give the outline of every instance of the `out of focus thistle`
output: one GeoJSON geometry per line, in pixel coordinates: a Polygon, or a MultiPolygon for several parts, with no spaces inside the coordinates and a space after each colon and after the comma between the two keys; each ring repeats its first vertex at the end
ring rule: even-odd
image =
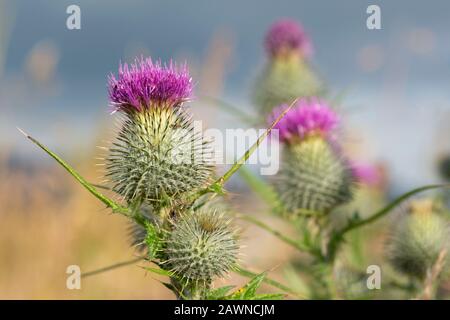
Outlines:
{"type": "Polygon", "coordinates": [[[449,227],[448,222],[438,211],[433,205],[433,201],[428,199],[413,202],[408,213],[404,215],[399,223],[395,228],[388,246],[389,258],[393,266],[399,271],[407,275],[422,279],[431,271],[435,264],[439,262],[444,269],[448,257],[449,241],[449,227]],[[437,261],[440,259],[444,261],[437,261]]]}
{"type": "Polygon", "coordinates": [[[183,105],[192,95],[192,80],[189,75],[186,66],[178,67],[171,63],[167,66],[142,58],[130,66],[126,64],[120,66],[117,78],[111,74],[109,81],[109,95],[113,110],[122,112],[125,117],[117,138],[110,149],[110,154],[107,160],[107,175],[113,183],[113,190],[123,196],[128,203],[146,202],[157,206],[159,202],[181,196],[186,193],[194,191],[205,185],[212,169],[208,161],[208,147],[201,133],[195,131],[190,117],[183,109],[183,105]]]}
{"type": "Polygon", "coordinates": [[[268,57],[268,61],[262,73],[257,80],[254,91],[254,101],[256,105],[265,116],[275,107],[283,103],[289,103],[296,98],[301,97],[317,96],[321,93],[322,89],[321,83],[309,66],[307,60],[312,52],[312,45],[308,36],[300,24],[293,20],[287,19],[283,19],[274,23],[269,29],[266,35],[264,44],[268,57]]]}
{"type": "Polygon", "coordinates": [[[450,155],[447,155],[440,160],[439,165],[439,173],[441,174],[442,178],[448,181],[450,181],[450,155]]]}
{"type": "MultiPolygon", "coordinates": [[[[314,214],[320,214],[327,213],[336,206],[350,200],[352,195],[353,177],[350,167],[339,151],[335,137],[335,131],[339,120],[335,112],[328,107],[326,103],[315,98],[299,100],[286,115],[275,127],[279,132],[280,140],[285,144],[283,162],[276,179],[276,186],[281,201],[287,210],[292,213],[304,211],[314,214]]],[[[274,110],[268,121],[277,116],[286,106],[282,105],[274,110]]]]}

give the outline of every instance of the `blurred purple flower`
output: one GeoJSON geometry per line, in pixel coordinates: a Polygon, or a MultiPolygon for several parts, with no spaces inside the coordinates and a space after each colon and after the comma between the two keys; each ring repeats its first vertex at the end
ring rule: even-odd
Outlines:
{"type": "MultiPolygon", "coordinates": [[[[316,134],[320,135],[328,139],[333,140],[332,134],[339,122],[339,117],[327,104],[317,98],[300,99],[292,108],[273,128],[279,130],[279,136],[282,142],[290,142],[293,140],[301,140],[308,136],[316,134]]],[[[286,103],[274,109],[274,110],[268,119],[268,123],[272,123],[288,106],[286,103]]]]}
{"type": "Polygon", "coordinates": [[[117,79],[112,73],[108,79],[108,86],[111,105],[114,111],[120,110],[127,111],[135,109],[139,111],[161,105],[175,106],[189,99],[192,93],[192,79],[189,74],[186,64],[178,66],[170,60],[169,65],[162,65],[161,62],[152,62],[151,58],[142,58],[136,59],[134,64],[120,64],[117,79]]]}
{"type": "Polygon", "coordinates": [[[352,162],[350,166],[351,167],[352,173],[355,178],[359,183],[369,186],[376,186],[380,184],[382,179],[381,175],[380,170],[377,166],[371,164],[363,163],[352,162]]]}
{"type": "Polygon", "coordinates": [[[265,46],[266,50],[271,56],[275,56],[284,50],[292,50],[300,52],[305,56],[310,56],[312,53],[312,45],[308,36],[301,25],[297,21],[290,19],[280,19],[271,25],[265,37],[265,46]]]}

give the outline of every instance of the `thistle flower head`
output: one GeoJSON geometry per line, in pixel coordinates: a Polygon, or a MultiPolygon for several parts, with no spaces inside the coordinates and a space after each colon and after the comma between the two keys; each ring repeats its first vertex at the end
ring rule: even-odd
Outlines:
{"type": "Polygon", "coordinates": [[[111,74],[109,78],[109,95],[112,108],[116,111],[141,111],[145,109],[154,108],[163,105],[175,106],[180,104],[190,98],[192,93],[192,80],[188,72],[186,64],[178,66],[171,61],[168,65],[164,65],[159,62],[154,62],[149,58],[144,59],[142,56],[141,59],[135,59],[135,64],[120,64],[117,78],[111,74]]]}
{"type": "Polygon", "coordinates": [[[125,116],[116,140],[112,145],[107,160],[107,177],[114,183],[113,190],[122,196],[128,202],[141,201],[153,205],[169,200],[202,187],[210,177],[211,169],[211,162],[209,146],[203,135],[194,125],[189,114],[178,106],[191,96],[192,82],[185,66],[178,68],[172,63],[167,66],[142,58],[131,66],[121,64],[117,80],[113,75],[109,80],[109,88],[112,105],[118,110],[123,111],[125,116]]]}
{"type": "Polygon", "coordinates": [[[285,208],[291,213],[297,213],[303,211],[313,214],[327,214],[335,207],[351,200],[354,183],[354,179],[348,163],[336,149],[325,140],[317,136],[311,136],[301,143],[290,145],[289,148],[285,148],[284,159],[276,179],[275,187],[285,208]]]}
{"type": "MultiPolygon", "coordinates": [[[[302,99],[298,101],[280,121],[276,124],[274,128],[279,130],[279,136],[282,142],[287,142],[289,143],[303,140],[308,137],[314,135],[318,135],[328,139],[333,138],[334,129],[336,128],[339,122],[339,119],[336,113],[324,102],[316,98],[312,98],[308,99],[302,99]]],[[[276,108],[269,117],[268,122],[272,123],[288,106],[284,104],[276,108]]]]}
{"type": "Polygon", "coordinates": [[[265,48],[270,56],[277,56],[286,52],[298,52],[305,56],[309,56],[312,52],[312,46],[309,38],[302,26],[297,21],[289,19],[280,19],[271,25],[265,37],[265,48]]]}
{"type": "Polygon", "coordinates": [[[210,147],[202,132],[196,129],[189,115],[183,110],[179,108],[163,107],[164,108],[147,109],[140,112],[128,113],[115,141],[112,145],[107,160],[107,176],[113,183],[113,190],[119,194],[130,203],[139,200],[154,205],[182,196],[187,193],[192,192],[206,185],[211,175],[212,161],[210,147]]]}
{"type": "MultiPolygon", "coordinates": [[[[388,247],[389,260],[395,269],[408,275],[420,278],[424,278],[427,272],[435,265],[442,254],[444,254],[444,258],[448,257],[448,250],[449,230],[448,222],[435,211],[429,200],[422,200],[411,205],[410,212],[402,216],[400,221],[395,228],[388,247]]],[[[445,260],[441,262],[445,262],[449,260],[445,260]]]]}
{"type": "Polygon", "coordinates": [[[170,267],[171,271],[180,277],[192,281],[210,281],[215,278],[222,276],[233,268],[236,262],[238,249],[237,238],[235,230],[230,226],[230,220],[226,219],[224,215],[216,210],[209,208],[197,210],[181,217],[175,222],[174,227],[167,242],[166,249],[166,253],[169,259],[165,262],[170,267]]]}

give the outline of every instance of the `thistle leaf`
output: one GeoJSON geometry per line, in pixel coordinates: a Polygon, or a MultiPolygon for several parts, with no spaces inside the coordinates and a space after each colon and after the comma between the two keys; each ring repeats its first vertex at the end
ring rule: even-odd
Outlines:
{"type": "MultiPolygon", "coordinates": [[[[305,297],[301,295],[297,292],[289,287],[282,284],[276,281],[265,276],[263,279],[263,282],[273,287],[284,291],[284,292],[296,297],[296,298],[305,299],[305,297]]],[[[254,278],[259,275],[258,274],[245,269],[243,267],[239,266],[235,268],[234,272],[235,272],[240,275],[249,278],[254,278]]]]}
{"type": "Polygon", "coordinates": [[[141,267],[145,270],[156,274],[165,276],[170,277],[174,277],[174,274],[172,272],[159,268],[145,267],[141,267]]]}
{"type": "Polygon", "coordinates": [[[207,295],[207,300],[221,300],[226,299],[226,296],[228,292],[234,288],[234,286],[230,286],[224,286],[210,291],[207,295]]]}
{"type": "Polygon", "coordinates": [[[110,208],[115,212],[121,213],[127,216],[131,215],[130,214],[130,210],[127,208],[117,203],[113,200],[107,197],[101,193],[91,184],[85,179],[73,168],[58,156],[58,155],[51,151],[44,145],[26,133],[21,129],[17,128],[23,135],[43,150],[60,164],[67,171],[84,187],[92,194],[103,203],[110,208]]]}
{"type": "Polygon", "coordinates": [[[260,286],[264,279],[266,275],[266,272],[262,272],[264,273],[259,274],[254,277],[244,286],[235,292],[226,299],[233,300],[250,300],[255,298],[256,292],[256,291],[260,286]]]}

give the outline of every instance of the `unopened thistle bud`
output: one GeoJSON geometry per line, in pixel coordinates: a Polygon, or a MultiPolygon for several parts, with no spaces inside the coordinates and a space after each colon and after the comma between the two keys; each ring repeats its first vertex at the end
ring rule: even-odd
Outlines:
{"type": "Polygon", "coordinates": [[[274,107],[284,103],[289,103],[299,97],[303,97],[316,96],[322,91],[320,82],[310,68],[306,59],[312,53],[312,46],[310,40],[302,27],[295,21],[287,19],[283,19],[274,23],[270,28],[266,35],[265,42],[265,46],[269,59],[268,63],[262,73],[257,80],[254,95],[255,104],[259,107],[264,114],[268,114],[274,107]]]}
{"type": "Polygon", "coordinates": [[[208,282],[227,273],[235,266],[237,259],[238,245],[236,232],[229,223],[232,222],[222,214],[215,210],[210,208],[206,208],[182,216],[174,222],[174,227],[167,241],[165,252],[167,256],[167,260],[165,263],[170,270],[179,277],[189,281],[198,282],[208,282]]]}
{"type": "MultiPolygon", "coordinates": [[[[441,254],[445,254],[444,258],[448,257],[449,239],[449,233],[448,222],[435,211],[432,200],[424,199],[426,200],[414,201],[408,213],[401,217],[400,223],[396,225],[388,246],[389,259],[394,268],[403,273],[421,279],[425,277],[427,273],[437,262],[441,254]]],[[[440,262],[445,264],[445,260],[440,262]]]]}
{"type": "Polygon", "coordinates": [[[167,66],[160,63],[155,63],[150,59],[141,59],[130,65],[120,65],[118,77],[111,75],[109,79],[109,95],[113,111],[120,111],[125,117],[117,138],[111,147],[107,163],[107,175],[113,182],[113,189],[130,203],[136,200],[151,203],[187,193],[202,187],[209,178],[211,168],[208,159],[208,147],[201,133],[196,131],[191,120],[182,108],[184,102],[192,96],[192,81],[185,66],[179,67],[171,63],[167,66]]]}
{"type": "MultiPolygon", "coordinates": [[[[327,213],[333,208],[350,200],[352,196],[353,178],[351,170],[346,161],[337,149],[333,134],[338,122],[338,117],[325,103],[315,99],[303,100],[298,101],[295,105],[275,127],[279,132],[280,140],[286,144],[282,166],[276,178],[276,186],[282,202],[289,212],[308,211],[312,213],[327,213]]],[[[284,105],[275,109],[269,119],[269,123],[288,107],[284,105]]]]}

